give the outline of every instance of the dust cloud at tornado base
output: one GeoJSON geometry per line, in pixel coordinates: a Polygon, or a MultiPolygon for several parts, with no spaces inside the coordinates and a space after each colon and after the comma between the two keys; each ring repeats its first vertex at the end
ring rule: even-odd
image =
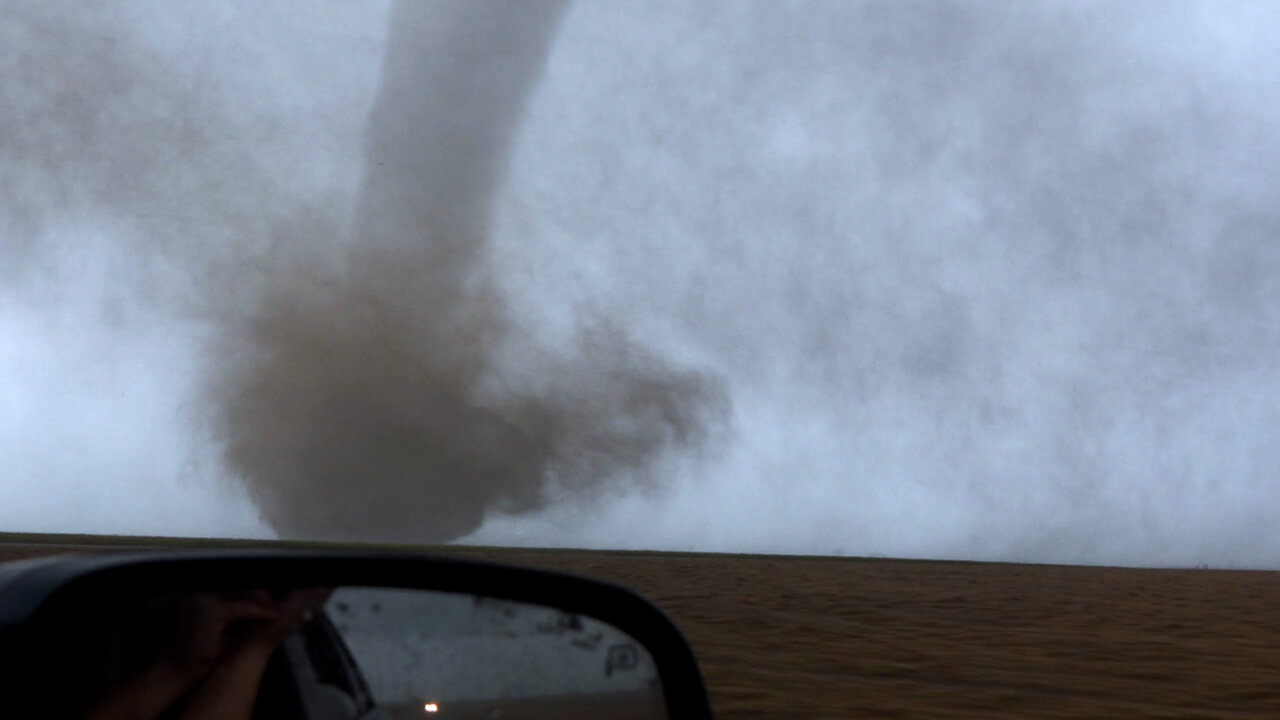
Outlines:
{"type": "MultiPolygon", "coordinates": [[[[251,72],[214,47],[215,62],[171,62],[189,55],[159,22],[138,46],[103,39],[104,9],[72,18],[70,3],[17,12],[40,16],[45,66],[69,78],[87,67],[128,69],[73,89],[103,96],[108,113],[68,115],[65,95],[41,110],[61,120],[26,124],[25,143],[3,142],[7,255],[29,258],[2,268],[9,293],[38,298],[43,276],[80,279],[51,247],[91,227],[105,267],[53,295],[95,291],[113,298],[83,345],[114,361],[106,386],[162,388],[197,417],[218,400],[189,438],[136,411],[163,443],[167,465],[140,451],[113,465],[113,480],[135,469],[187,471],[187,443],[207,474],[249,479],[253,499],[279,528],[334,522],[329,499],[303,514],[270,509],[323,464],[341,507],[335,537],[361,534],[358,510],[423,521],[453,500],[363,506],[344,477],[374,455],[392,483],[423,466],[402,440],[422,433],[441,441],[430,465],[520,481],[494,485],[486,523],[466,541],[1097,562],[1276,566],[1280,551],[1274,532],[1277,337],[1276,48],[1261,30],[1276,20],[1266,3],[1096,3],[1008,8],[980,3],[771,3],[749,8],[652,3],[571,4],[557,21],[541,81],[530,77],[523,115],[504,128],[477,128],[501,139],[485,162],[448,168],[452,228],[416,246],[387,222],[416,214],[375,188],[402,186],[413,152],[376,165],[377,104],[388,95],[381,42],[387,23],[352,16],[365,60],[324,64],[325,33],[299,33],[288,15],[223,18],[222,32],[274,53],[251,72]],[[429,288],[409,278],[423,265],[461,270],[429,288]],[[487,442],[517,449],[530,465],[480,451],[487,442]],[[416,314],[433,302],[455,310],[422,326],[416,314]],[[611,483],[572,490],[611,467],[611,483]],[[475,432],[450,435],[460,413],[475,432]],[[251,477],[290,478],[273,490],[251,477]],[[685,464],[684,444],[707,456],[685,464]],[[267,99],[296,83],[297,97],[267,99]],[[165,320],[176,303],[184,323],[165,320]]],[[[62,398],[37,426],[84,416],[62,398]]],[[[440,538],[465,532],[483,516],[462,511],[440,538]]],[[[125,37],[143,24],[112,18],[125,37]]],[[[315,17],[350,12],[334,3],[315,17]]]]}

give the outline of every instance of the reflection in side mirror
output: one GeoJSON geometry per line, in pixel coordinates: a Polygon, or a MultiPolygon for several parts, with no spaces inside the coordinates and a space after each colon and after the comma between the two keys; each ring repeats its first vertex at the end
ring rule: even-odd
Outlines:
{"type": "MultiPolygon", "coordinates": [[[[533,579],[625,603],[642,601],[622,591],[586,581],[520,570],[452,565],[445,569],[478,582],[446,582],[448,589],[379,586],[367,580],[333,587],[312,582],[339,578],[342,574],[316,572],[316,562],[298,578],[286,573],[269,585],[271,561],[258,560],[242,585],[229,585],[223,576],[234,564],[225,559],[204,564],[213,571],[206,588],[177,591],[143,563],[104,573],[53,574],[37,583],[8,582],[0,571],[0,645],[4,645],[4,685],[11,708],[28,706],[40,716],[102,720],[127,717],[148,720],[203,718],[295,720],[399,720],[409,718],[499,719],[604,717],[643,720],[704,716],[705,698],[690,656],[662,662],[662,656],[686,654],[687,646],[668,647],[679,635],[656,610],[639,625],[615,613],[632,632],[589,614],[597,605],[606,616],[610,606],[566,600],[562,606],[524,601],[519,591],[464,592],[509,575],[517,581],[533,579]],[[695,714],[673,710],[671,688],[663,679],[689,684],[699,695],[695,714]],[[653,623],[671,630],[667,648],[655,658],[649,630],[653,623]],[[687,658],[695,673],[674,674],[687,658]],[[42,596],[19,613],[29,595],[42,596]]],[[[195,569],[192,574],[176,586],[189,589],[195,569]]]]}
{"type": "Polygon", "coordinates": [[[636,640],[614,627],[591,618],[546,607],[479,596],[404,590],[345,588],[334,594],[325,611],[337,634],[334,640],[346,645],[375,697],[396,718],[420,718],[429,713],[451,718],[588,717],[665,718],[660,681],[651,657],[636,640]]]}

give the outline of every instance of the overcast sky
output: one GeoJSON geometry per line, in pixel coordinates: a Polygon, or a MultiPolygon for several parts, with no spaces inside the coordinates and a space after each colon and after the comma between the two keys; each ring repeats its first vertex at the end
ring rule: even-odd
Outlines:
{"type": "MultiPolygon", "coordinates": [[[[555,435],[540,503],[493,502],[467,542],[1138,564],[1280,567],[1280,441],[1280,132],[1280,11],[1270,2],[829,2],[686,3],[577,1],[551,26],[541,74],[531,74],[494,179],[478,197],[484,236],[465,267],[488,278],[509,332],[483,352],[484,382],[473,388],[478,406],[510,409],[494,393],[536,399],[555,418],[587,418],[605,430],[555,435]],[[567,460],[569,447],[650,437],[614,412],[631,394],[597,389],[641,380],[672,392],[690,377],[718,398],[697,443],[649,443],[619,467],[567,460]],[[586,486],[571,475],[598,466],[609,482],[586,486]]],[[[350,247],[378,185],[370,111],[391,104],[383,71],[391,3],[97,3],[92,10],[64,0],[0,10],[0,522],[4,530],[273,536],[255,503],[209,380],[223,371],[228,316],[260,313],[264,269],[283,256],[327,257],[350,247]]],[[[408,146],[390,159],[427,157],[408,146]]]]}

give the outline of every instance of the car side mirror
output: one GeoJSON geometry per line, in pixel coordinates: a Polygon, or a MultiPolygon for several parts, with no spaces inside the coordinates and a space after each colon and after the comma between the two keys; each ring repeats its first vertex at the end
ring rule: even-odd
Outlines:
{"type": "Polygon", "coordinates": [[[543,571],[416,555],[361,552],[214,551],[59,557],[0,566],[0,697],[15,716],[86,718],[263,718],[308,720],[434,718],[711,718],[708,700],[693,653],[675,625],[650,603],[628,590],[592,580],[543,571]]]}

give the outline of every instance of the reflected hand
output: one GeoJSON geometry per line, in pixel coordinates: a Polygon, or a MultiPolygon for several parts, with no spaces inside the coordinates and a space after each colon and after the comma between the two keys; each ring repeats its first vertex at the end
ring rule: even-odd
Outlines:
{"type": "Polygon", "coordinates": [[[240,629],[242,641],[270,647],[272,650],[311,617],[312,613],[321,608],[333,593],[333,588],[304,588],[291,590],[284,594],[275,596],[264,590],[249,591],[236,607],[246,611],[240,618],[246,621],[240,629]]]}
{"type": "Polygon", "coordinates": [[[291,590],[282,595],[276,595],[261,589],[241,593],[232,598],[223,598],[223,603],[216,612],[214,626],[221,625],[220,652],[208,673],[199,681],[182,716],[182,720],[198,720],[204,718],[250,718],[267,663],[280,644],[326,602],[333,592],[333,588],[305,588],[291,590]]]}

